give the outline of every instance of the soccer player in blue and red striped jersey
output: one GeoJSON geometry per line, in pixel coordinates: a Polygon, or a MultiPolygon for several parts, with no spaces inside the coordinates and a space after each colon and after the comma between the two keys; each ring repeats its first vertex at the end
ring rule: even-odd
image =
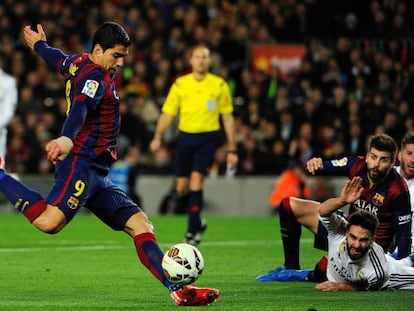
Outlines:
{"type": "MultiPolygon", "coordinates": [[[[398,248],[397,258],[403,258],[409,255],[411,251],[411,210],[409,190],[406,183],[393,167],[397,156],[398,147],[393,138],[385,134],[379,134],[371,136],[365,158],[352,156],[336,160],[324,161],[320,158],[313,158],[306,163],[306,170],[312,174],[337,175],[347,176],[350,180],[355,176],[361,177],[363,190],[361,197],[349,205],[349,213],[358,210],[365,210],[377,216],[379,224],[375,241],[386,251],[391,253],[398,248]]],[[[285,259],[284,265],[264,275],[258,277],[257,281],[280,281],[303,280],[309,279],[319,281],[324,277],[325,258],[318,264],[312,273],[308,274],[309,270],[300,270],[299,257],[299,244],[302,224],[315,234],[315,241],[314,246],[322,250],[327,250],[327,231],[321,224],[319,220],[319,202],[289,197],[284,199],[278,208],[285,259]]]]}
{"type": "Polygon", "coordinates": [[[36,31],[29,26],[24,27],[24,38],[28,46],[41,57],[51,67],[63,75],[65,79],[65,92],[67,104],[67,116],[59,137],[47,143],[45,149],[48,160],[55,164],[55,182],[45,199],[36,191],[29,188],[6,173],[4,169],[0,169],[0,189],[8,200],[36,227],[46,233],[55,234],[64,228],[83,206],[87,208],[106,224],[114,230],[126,232],[133,240],[140,261],[169,291],[172,298],[177,305],[208,305],[216,300],[220,293],[217,289],[178,286],[170,282],[164,275],[161,264],[163,253],[153,233],[153,227],[146,215],[119,187],[115,186],[108,176],[110,166],[117,158],[116,148],[120,125],[119,97],[113,80],[116,72],[124,63],[124,57],[128,55],[131,42],[129,36],[122,26],[113,22],[105,22],[96,31],[92,40],[91,52],[72,55],[67,55],[60,50],[49,46],[42,26],[38,23],[36,31]]]}

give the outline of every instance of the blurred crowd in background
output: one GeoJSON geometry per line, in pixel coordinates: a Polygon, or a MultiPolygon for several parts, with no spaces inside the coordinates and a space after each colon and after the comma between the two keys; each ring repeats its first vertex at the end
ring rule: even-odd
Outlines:
{"type": "MultiPolygon", "coordinates": [[[[25,25],[43,24],[50,45],[58,48],[69,54],[90,50],[90,36],[103,21],[112,20],[124,25],[133,41],[124,67],[116,79],[121,99],[122,124],[119,148],[121,157],[130,146],[138,149],[140,172],[144,174],[171,174],[174,166],[174,127],[165,135],[165,147],[154,155],[149,152],[148,146],[167,91],[176,77],[188,71],[188,52],[195,43],[205,43],[210,47],[213,59],[211,71],[227,79],[234,99],[239,159],[238,176],[281,174],[291,160],[305,161],[314,156],[337,158],[347,154],[364,155],[367,135],[380,132],[389,133],[398,143],[406,131],[414,129],[414,9],[412,1],[392,0],[375,1],[371,0],[256,0],[197,0],[191,1],[169,0],[88,0],[32,1],[3,0],[0,4],[0,53],[1,67],[18,79],[19,96],[16,114],[9,126],[9,136],[6,160],[9,170],[21,174],[49,174],[54,170],[44,156],[43,149],[45,142],[56,137],[65,117],[66,105],[63,90],[62,77],[50,70],[23,45],[22,30],[25,25]],[[252,70],[250,59],[250,47],[254,44],[282,44],[297,43],[306,45],[307,52],[298,69],[284,74],[276,65],[265,70],[252,70]]],[[[211,174],[222,175],[225,171],[225,146],[219,148],[211,174]]]]}

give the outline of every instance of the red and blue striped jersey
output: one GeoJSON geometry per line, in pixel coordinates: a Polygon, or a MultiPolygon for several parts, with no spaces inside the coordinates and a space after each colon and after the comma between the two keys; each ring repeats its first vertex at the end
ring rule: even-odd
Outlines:
{"type": "Polygon", "coordinates": [[[368,178],[368,169],[365,162],[365,158],[352,156],[336,160],[323,161],[324,169],[317,173],[332,175],[339,175],[346,176],[350,179],[356,176],[361,177],[363,190],[361,197],[350,205],[350,213],[357,209],[367,210],[377,216],[379,224],[376,236],[376,241],[386,251],[392,252],[398,246],[398,258],[402,258],[410,254],[411,248],[411,211],[409,191],[407,185],[400,175],[393,168],[389,173],[385,180],[378,184],[370,185],[368,178]]]}
{"type": "Polygon", "coordinates": [[[71,151],[76,154],[88,156],[93,159],[98,159],[102,162],[98,163],[105,166],[117,158],[116,148],[120,125],[119,97],[116,91],[113,79],[107,71],[99,65],[92,62],[89,58],[87,53],[78,54],[69,56],[57,49],[51,48],[44,42],[37,42],[35,46],[35,51],[44,58],[47,63],[63,75],[65,79],[65,93],[67,104],[67,116],[61,131],[61,136],[66,136],[72,139],[74,146],[71,151]]]}

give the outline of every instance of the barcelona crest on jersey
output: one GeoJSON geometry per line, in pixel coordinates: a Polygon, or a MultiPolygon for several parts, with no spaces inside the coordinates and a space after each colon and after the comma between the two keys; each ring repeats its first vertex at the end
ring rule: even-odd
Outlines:
{"type": "Polygon", "coordinates": [[[373,204],[375,204],[377,206],[382,206],[384,202],[385,197],[382,195],[378,193],[377,193],[373,196],[372,200],[373,204]]]}

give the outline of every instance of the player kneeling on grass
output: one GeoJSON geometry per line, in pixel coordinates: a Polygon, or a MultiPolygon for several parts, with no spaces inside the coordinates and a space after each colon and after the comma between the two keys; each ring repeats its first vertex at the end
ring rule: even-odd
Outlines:
{"type": "Polygon", "coordinates": [[[352,213],[347,220],[334,212],[345,205],[353,202],[360,197],[363,190],[360,177],[355,177],[346,183],[338,197],[327,200],[320,204],[319,211],[321,221],[328,231],[328,257],[327,276],[328,280],[317,285],[316,289],[323,291],[347,291],[366,290],[399,289],[414,289],[414,254],[399,260],[394,259],[390,254],[384,252],[383,248],[375,242],[375,236],[378,225],[378,220],[376,216],[364,210],[358,210],[352,213]]]}
{"type": "Polygon", "coordinates": [[[114,230],[126,232],[133,240],[140,261],[169,291],[176,305],[207,305],[218,299],[220,292],[215,289],[176,285],[166,278],[161,264],[164,253],[160,248],[153,233],[153,227],[146,215],[126,194],[109,179],[108,174],[111,163],[117,159],[116,148],[120,125],[120,100],[115,88],[114,77],[116,72],[124,63],[131,41],[123,27],[113,22],[104,22],[93,35],[91,52],[72,55],[65,55],[61,50],[50,47],[46,42],[46,35],[41,25],[37,24],[37,32],[27,25],[24,29],[24,38],[28,46],[44,59],[46,63],[64,76],[65,80],[67,105],[67,117],[63,125],[60,137],[47,143],[45,148],[48,160],[55,164],[55,182],[46,199],[5,172],[3,158],[0,162],[4,166],[0,171],[0,190],[16,209],[23,213],[34,226],[46,233],[55,234],[64,228],[82,207],[86,207],[100,219],[114,230]]]}
{"type": "MultiPolygon", "coordinates": [[[[398,146],[392,137],[383,133],[374,135],[370,137],[365,157],[349,156],[339,159],[325,161],[320,158],[313,158],[306,162],[306,169],[310,174],[345,175],[351,180],[355,175],[361,177],[364,190],[358,200],[349,204],[349,213],[359,209],[367,210],[379,218],[379,226],[377,231],[376,242],[387,252],[393,252],[397,246],[398,251],[396,255],[399,260],[411,254],[411,215],[410,194],[406,183],[396,171],[394,167],[398,150],[398,146]]],[[[326,251],[328,247],[327,236],[327,231],[320,221],[318,213],[320,202],[291,197],[283,199],[278,208],[284,255],[284,265],[256,278],[257,281],[265,282],[270,281],[303,281],[307,280],[317,282],[326,280],[326,256],[322,257],[313,270],[300,270],[299,257],[301,231],[303,225],[315,234],[314,247],[326,251]]],[[[401,160],[406,159],[409,164],[407,157],[401,157],[401,160]]]]}

